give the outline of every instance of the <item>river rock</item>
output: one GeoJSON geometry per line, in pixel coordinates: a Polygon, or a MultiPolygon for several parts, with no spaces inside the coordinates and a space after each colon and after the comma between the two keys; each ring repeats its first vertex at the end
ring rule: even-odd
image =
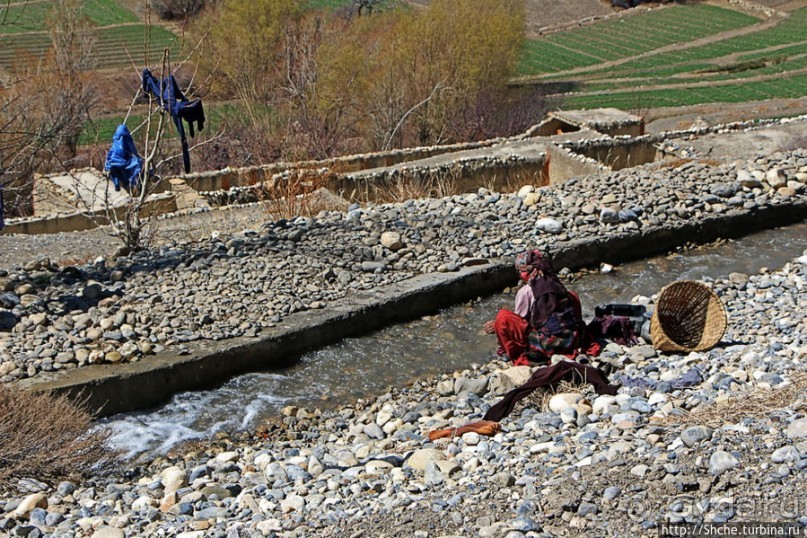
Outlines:
{"type": "Polygon", "coordinates": [[[787,428],[786,432],[788,437],[792,439],[800,439],[807,438],[807,418],[799,418],[801,419],[794,420],[787,428]]]}
{"type": "Polygon", "coordinates": [[[125,533],[123,529],[110,527],[100,527],[93,533],[91,538],[125,538],[125,533]]]}
{"type": "Polygon", "coordinates": [[[600,214],[600,222],[607,224],[617,224],[621,222],[621,220],[617,211],[613,209],[609,208],[602,208],[600,214]]]}
{"type": "Polygon", "coordinates": [[[786,177],[783,171],[779,168],[772,168],[767,171],[765,176],[765,180],[772,188],[777,189],[786,185],[786,177]]]}
{"type": "Polygon", "coordinates": [[[34,493],[24,498],[16,508],[14,511],[14,516],[18,518],[27,518],[31,511],[35,508],[48,509],[48,499],[46,494],[42,493],[34,493]]]}
{"type": "Polygon", "coordinates": [[[417,450],[406,460],[404,466],[423,472],[428,464],[432,461],[436,463],[447,459],[443,451],[441,450],[429,448],[417,450]]]}
{"type": "Polygon", "coordinates": [[[565,409],[572,408],[583,399],[583,395],[580,393],[557,393],[550,398],[548,405],[550,410],[556,413],[560,413],[565,409]]]}
{"type": "Polygon", "coordinates": [[[537,205],[541,200],[542,196],[540,192],[531,192],[526,194],[523,198],[523,205],[526,207],[531,207],[537,205]]]}
{"type": "Polygon", "coordinates": [[[459,377],[454,384],[454,392],[457,394],[461,394],[464,392],[469,392],[478,396],[484,394],[487,390],[489,380],[487,377],[481,378],[475,378],[459,377]]]}
{"type": "Polygon", "coordinates": [[[6,332],[11,331],[17,324],[19,320],[13,313],[8,311],[0,310],[0,332],[6,332]]]}
{"type": "Polygon", "coordinates": [[[710,439],[713,433],[712,429],[705,426],[693,426],[682,431],[680,435],[681,441],[688,447],[692,447],[701,441],[710,439]]]}
{"type": "Polygon", "coordinates": [[[771,456],[771,460],[775,463],[781,463],[798,461],[800,457],[799,451],[793,446],[786,446],[780,448],[773,452],[771,456]]]}
{"type": "Polygon", "coordinates": [[[88,281],[82,290],[82,294],[86,299],[93,300],[97,299],[101,294],[103,290],[103,286],[99,283],[94,281],[88,281]]]}
{"type": "Polygon", "coordinates": [[[729,452],[723,451],[716,451],[711,455],[709,462],[709,471],[711,475],[720,476],[725,472],[739,466],[740,464],[739,460],[729,452]]]}
{"type": "Polygon", "coordinates": [[[393,251],[400,250],[404,245],[400,234],[396,232],[385,232],[381,234],[380,243],[385,247],[393,251]]]}
{"type": "Polygon", "coordinates": [[[560,234],[563,230],[563,224],[559,221],[555,219],[549,218],[541,218],[536,221],[535,226],[538,231],[550,234],[560,234]]]}

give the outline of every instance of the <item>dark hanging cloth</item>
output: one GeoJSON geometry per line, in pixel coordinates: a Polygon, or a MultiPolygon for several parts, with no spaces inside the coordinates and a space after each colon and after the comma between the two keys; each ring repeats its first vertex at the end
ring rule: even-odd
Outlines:
{"type": "Polygon", "coordinates": [[[583,382],[592,384],[598,394],[606,394],[613,395],[617,393],[618,385],[608,385],[608,380],[604,372],[600,369],[575,362],[563,361],[550,366],[537,369],[527,382],[505,394],[502,400],[490,408],[484,416],[484,420],[499,422],[511,412],[517,402],[528,396],[535,390],[539,388],[548,388],[556,386],[563,381],[583,382]]]}
{"type": "Polygon", "coordinates": [[[169,113],[177,129],[181,141],[183,164],[185,173],[190,173],[190,163],[189,148],[185,131],[183,120],[188,123],[188,133],[191,138],[195,136],[194,124],[196,124],[196,130],[201,131],[204,125],[205,117],[203,106],[200,99],[188,100],[179,87],[173,75],[169,76],[161,82],[153,76],[149,69],[144,69],[142,76],[142,89],[159,100],[162,108],[169,113]]]}
{"type": "Polygon", "coordinates": [[[137,186],[142,172],[144,160],[138,154],[131,133],[126,125],[120,124],[117,128],[113,136],[112,144],[106,156],[105,167],[117,191],[123,186],[127,191],[137,186]]]}
{"type": "Polygon", "coordinates": [[[1,230],[4,226],[4,213],[3,192],[3,188],[1,184],[0,186],[0,228],[1,230]]]}

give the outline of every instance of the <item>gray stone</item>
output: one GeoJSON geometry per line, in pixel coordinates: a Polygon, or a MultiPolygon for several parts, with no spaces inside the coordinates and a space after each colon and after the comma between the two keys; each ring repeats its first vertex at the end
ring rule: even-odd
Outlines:
{"type": "Polygon", "coordinates": [[[541,218],[536,221],[535,226],[537,230],[545,233],[552,234],[560,234],[563,230],[563,224],[559,221],[555,219],[549,218],[541,218]]]}
{"type": "Polygon", "coordinates": [[[13,313],[8,311],[0,310],[0,331],[5,332],[11,331],[17,324],[19,320],[13,313]]]}
{"type": "Polygon", "coordinates": [[[801,419],[794,420],[788,427],[786,431],[788,437],[792,439],[800,439],[807,438],[807,418],[799,418],[801,419]]]}
{"type": "Polygon", "coordinates": [[[798,450],[793,446],[786,446],[780,448],[773,452],[771,459],[774,463],[781,463],[797,461],[801,458],[798,450]]]}
{"type": "Polygon", "coordinates": [[[705,426],[692,426],[682,431],[680,437],[682,441],[686,446],[691,448],[696,444],[701,441],[710,439],[714,431],[705,426]]]}
{"type": "Polygon", "coordinates": [[[82,295],[86,298],[92,300],[97,299],[101,294],[103,290],[103,286],[99,283],[94,281],[88,281],[84,287],[82,291],[82,295]]]}
{"type": "Polygon", "coordinates": [[[442,472],[440,468],[435,461],[429,461],[426,465],[424,472],[424,479],[427,485],[437,485],[442,483],[445,481],[445,477],[442,472]]]}
{"type": "Polygon", "coordinates": [[[709,462],[709,471],[711,475],[719,476],[726,472],[739,466],[740,464],[739,460],[730,453],[725,451],[716,451],[711,455],[709,462]]]}
{"type": "Polygon", "coordinates": [[[617,224],[621,222],[621,220],[617,211],[613,209],[609,208],[602,208],[600,214],[600,222],[607,224],[617,224]]]}

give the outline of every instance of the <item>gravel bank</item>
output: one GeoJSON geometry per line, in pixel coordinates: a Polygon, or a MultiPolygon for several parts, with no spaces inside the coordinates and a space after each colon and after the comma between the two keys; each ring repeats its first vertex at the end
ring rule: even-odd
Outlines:
{"type": "Polygon", "coordinates": [[[807,201],[807,150],[795,151],[717,166],[691,161],[677,168],[640,167],[607,174],[574,179],[560,185],[538,189],[527,187],[507,196],[481,189],[478,193],[339,212],[322,213],[317,217],[265,223],[243,233],[153,250],[113,260],[98,260],[92,265],[60,267],[43,262],[0,271],[0,379],[5,382],[91,364],[148,360],[148,356],[166,349],[181,354],[188,342],[255,336],[293,312],[324,308],[355,290],[370,290],[390,285],[420,273],[454,271],[475,259],[511,256],[528,245],[547,246],[581,239],[638,233],[680,223],[786,205],[807,201]]]}
{"type": "Polygon", "coordinates": [[[738,274],[709,283],[726,303],[730,324],[722,348],[684,355],[659,355],[648,345],[626,348],[611,343],[597,361],[598,366],[643,382],[647,388],[623,386],[614,398],[578,389],[550,401],[550,409],[542,408],[537,397],[502,421],[503,431],[490,439],[473,433],[431,443],[426,432],[479,419],[499,396],[528,377],[530,370],[497,362],[420,382],[332,411],[286,408],[280,419],[256,437],[224,438],[139,465],[121,476],[101,477],[81,484],[61,483],[54,488],[34,480],[21,480],[19,494],[0,501],[0,530],[14,536],[181,536],[185,538],[208,536],[477,536],[640,535],[654,536],[663,522],[790,521],[806,526],[803,485],[807,468],[806,368],[807,346],[807,251],[778,272],[755,275],[738,274]],[[695,385],[676,389],[673,380],[695,367],[703,376],[695,385]]]}

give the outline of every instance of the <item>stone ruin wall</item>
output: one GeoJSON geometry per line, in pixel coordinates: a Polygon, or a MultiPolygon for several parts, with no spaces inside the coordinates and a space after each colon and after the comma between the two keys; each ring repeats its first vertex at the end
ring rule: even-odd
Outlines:
{"type": "Polygon", "coordinates": [[[427,189],[434,186],[439,190],[441,185],[448,191],[471,192],[482,186],[487,188],[513,191],[525,184],[544,185],[548,184],[545,154],[533,159],[513,155],[507,158],[487,156],[462,159],[439,166],[429,166],[380,170],[374,173],[338,174],[327,183],[327,188],[351,201],[384,199],[384,192],[394,188],[396,184],[407,183],[427,189]]]}
{"type": "Polygon", "coordinates": [[[594,174],[608,171],[608,168],[599,162],[591,158],[575,153],[569,148],[557,145],[548,145],[547,150],[549,185],[563,182],[573,177],[577,176],[594,174]]]}
{"type": "Polygon", "coordinates": [[[656,146],[656,136],[644,136],[636,138],[626,137],[568,142],[559,144],[574,154],[593,160],[612,170],[619,170],[654,162],[661,156],[656,146]]]}
{"type": "Polygon", "coordinates": [[[340,157],[322,160],[272,164],[187,174],[180,177],[191,187],[198,191],[205,192],[230,189],[234,187],[243,187],[269,181],[276,175],[294,169],[328,169],[336,173],[345,174],[367,170],[392,166],[407,162],[420,160],[453,152],[485,148],[501,142],[506,139],[492,139],[479,142],[402,149],[340,157]]]}

